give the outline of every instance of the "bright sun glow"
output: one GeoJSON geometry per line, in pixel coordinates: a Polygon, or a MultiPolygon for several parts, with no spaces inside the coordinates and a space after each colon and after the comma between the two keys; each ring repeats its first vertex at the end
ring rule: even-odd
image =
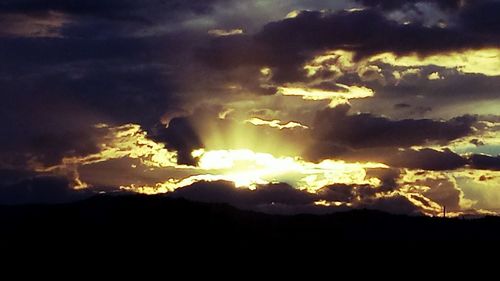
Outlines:
{"type": "Polygon", "coordinates": [[[198,181],[213,181],[222,180],[234,182],[236,187],[254,189],[256,185],[280,182],[288,183],[296,188],[314,192],[325,186],[335,184],[370,184],[375,186],[381,184],[377,178],[367,178],[365,169],[376,168],[387,168],[385,164],[375,163],[347,163],[343,161],[326,160],[319,163],[313,163],[305,161],[297,157],[276,157],[270,154],[254,152],[248,149],[234,150],[221,150],[207,151],[200,149],[193,152],[193,156],[199,159],[197,174],[186,178],[159,183],[154,187],[141,187],[133,186],[123,188],[145,193],[160,193],[172,191],[178,188],[192,184],[198,181]]]}
{"type": "MultiPolygon", "coordinates": [[[[201,149],[192,151],[192,156],[198,160],[198,166],[176,165],[177,153],[166,149],[164,145],[153,141],[147,138],[147,134],[137,125],[131,124],[118,127],[99,126],[100,129],[110,131],[103,140],[101,152],[84,157],[65,158],[62,164],[48,169],[53,170],[73,169],[77,165],[89,165],[113,159],[124,158],[139,159],[142,164],[150,169],[175,169],[183,172],[183,176],[176,176],[152,186],[122,186],[123,189],[150,194],[170,192],[178,188],[190,185],[199,181],[215,181],[222,180],[234,182],[236,187],[254,188],[258,185],[278,182],[287,183],[296,188],[313,192],[325,186],[335,184],[368,184],[377,187],[380,183],[380,179],[367,177],[367,169],[388,168],[382,163],[348,163],[338,160],[326,160],[316,163],[306,161],[300,157],[283,156],[279,157],[268,153],[258,152],[248,149],[207,150],[201,149]]],[[[87,185],[83,182],[79,182],[79,188],[87,185]]],[[[78,175],[77,170],[74,175],[78,175]]]]}

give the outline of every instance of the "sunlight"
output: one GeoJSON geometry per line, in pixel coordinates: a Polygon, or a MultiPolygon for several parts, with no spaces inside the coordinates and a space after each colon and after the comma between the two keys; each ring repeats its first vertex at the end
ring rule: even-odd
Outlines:
{"type": "Polygon", "coordinates": [[[247,149],[237,150],[227,150],[205,151],[201,149],[193,152],[193,156],[199,158],[199,168],[211,174],[220,174],[217,178],[234,182],[237,187],[254,187],[259,184],[264,184],[276,182],[284,182],[300,189],[305,189],[311,192],[318,190],[324,186],[338,183],[349,184],[371,184],[375,185],[379,184],[379,180],[375,178],[366,179],[366,169],[375,168],[387,168],[386,165],[378,163],[347,163],[343,161],[325,160],[319,163],[314,163],[305,161],[298,157],[276,157],[267,153],[258,153],[247,149]]]}
{"type": "Polygon", "coordinates": [[[183,172],[181,176],[173,176],[166,181],[151,185],[139,186],[133,185],[120,187],[123,189],[141,193],[152,194],[170,192],[178,188],[187,186],[200,181],[229,181],[234,183],[236,187],[253,189],[258,185],[281,182],[299,189],[315,192],[322,187],[334,184],[365,184],[376,186],[380,184],[380,179],[367,177],[366,169],[385,168],[389,167],[380,163],[349,163],[339,160],[325,160],[318,163],[308,162],[298,156],[277,156],[271,153],[257,152],[251,149],[199,149],[192,151],[192,157],[198,160],[197,166],[181,165],[176,164],[177,153],[166,149],[164,145],[147,138],[147,134],[137,125],[129,124],[118,127],[108,127],[103,125],[99,128],[109,131],[101,144],[102,150],[98,153],[83,157],[65,158],[62,165],[51,167],[51,171],[60,170],[71,170],[75,176],[76,186],[82,188],[88,186],[78,176],[77,166],[88,165],[119,158],[130,158],[140,160],[141,164],[150,169],[173,169],[183,172]]]}
{"type": "Polygon", "coordinates": [[[336,86],[340,89],[336,91],[329,90],[317,89],[306,87],[293,86],[281,87],[278,88],[278,93],[284,96],[301,96],[305,100],[331,100],[330,107],[335,107],[336,105],[348,102],[351,99],[356,99],[372,97],[375,95],[373,90],[363,86],[348,86],[343,84],[337,83],[336,86]]]}
{"type": "Polygon", "coordinates": [[[500,49],[494,48],[484,49],[450,52],[449,52],[422,57],[415,54],[399,56],[392,53],[384,53],[374,56],[369,59],[369,62],[375,62],[379,61],[394,66],[409,67],[413,67],[433,65],[457,70],[462,73],[481,74],[488,76],[500,76],[500,65],[498,62],[500,58],[500,49]]]}
{"type": "Polygon", "coordinates": [[[347,163],[343,161],[326,160],[319,163],[308,162],[298,157],[276,157],[267,153],[259,153],[247,149],[233,150],[219,150],[207,151],[201,149],[193,151],[192,155],[199,160],[198,167],[194,168],[193,175],[178,179],[170,179],[152,186],[122,186],[121,189],[148,194],[154,194],[171,192],[179,188],[191,185],[197,182],[229,181],[234,183],[235,187],[242,188],[254,189],[259,185],[274,183],[286,183],[296,188],[313,193],[325,186],[336,184],[363,185],[369,185],[376,186],[380,185],[380,179],[367,177],[366,169],[387,168],[385,164],[375,163],[347,163]]]}

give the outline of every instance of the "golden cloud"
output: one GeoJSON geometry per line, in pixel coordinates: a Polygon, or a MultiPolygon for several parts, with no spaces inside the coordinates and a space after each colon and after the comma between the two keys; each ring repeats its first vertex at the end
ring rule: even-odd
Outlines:
{"type": "Polygon", "coordinates": [[[217,37],[231,36],[235,35],[242,34],[244,33],[242,29],[233,29],[229,30],[219,29],[213,29],[208,31],[208,34],[217,37]]]}
{"type": "Polygon", "coordinates": [[[206,151],[201,149],[193,151],[193,156],[199,159],[197,170],[196,174],[182,179],[170,180],[149,187],[145,186],[131,186],[122,188],[139,192],[156,193],[161,193],[174,190],[178,188],[192,184],[198,181],[214,181],[223,180],[233,182],[237,187],[254,189],[256,185],[280,182],[285,182],[299,189],[314,192],[325,186],[335,184],[364,184],[376,186],[381,182],[376,178],[367,178],[366,169],[383,168],[389,168],[385,165],[378,163],[347,163],[343,161],[326,160],[319,163],[307,162],[298,157],[276,157],[271,154],[255,152],[247,149],[233,150],[224,150],[206,151]]]}
{"type": "Polygon", "coordinates": [[[254,117],[245,121],[247,123],[249,123],[258,126],[264,125],[267,126],[274,128],[280,129],[290,129],[297,128],[308,129],[308,126],[306,126],[297,122],[292,121],[285,123],[280,120],[275,119],[270,121],[254,117]]]}
{"type": "Polygon", "coordinates": [[[464,74],[482,74],[488,76],[500,76],[500,49],[492,48],[488,49],[471,50],[452,52],[447,52],[423,57],[416,54],[398,56],[392,53],[384,53],[373,56],[367,60],[367,63],[380,62],[394,66],[407,67],[420,67],[432,65],[451,69],[455,69],[464,74]]]}
{"type": "Polygon", "coordinates": [[[437,72],[432,72],[434,73],[431,73],[428,77],[429,80],[439,80],[444,78],[437,72]]]}
{"type": "MultiPolygon", "coordinates": [[[[467,50],[463,51],[445,52],[433,55],[423,56],[415,54],[403,55],[399,55],[389,52],[377,54],[367,58],[355,60],[355,53],[350,51],[340,50],[331,50],[318,55],[306,63],[303,67],[308,78],[313,79],[313,84],[328,81],[335,81],[339,78],[347,74],[355,74],[359,76],[362,81],[377,81],[384,86],[387,82],[380,68],[382,64],[388,65],[399,68],[392,71],[396,82],[408,75],[420,75],[422,67],[429,66],[436,66],[449,69],[454,69],[460,73],[465,74],[480,74],[488,76],[500,76],[500,49],[496,48],[489,48],[487,49],[467,50]]],[[[429,80],[437,80],[445,78],[438,72],[434,72],[427,76],[429,80]]]]}
{"type": "Polygon", "coordinates": [[[330,107],[334,107],[340,104],[347,103],[351,99],[356,99],[372,97],[374,96],[374,91],[366,87],[360,86],[349,86],[342,84],[338,83],[335,85],[344,91],[332,91],[296,86],[278,87],[278,93],[284,96],[299,96],[306,100],[312,100],[316,101],[321,100],[331,100],[330,107]]]}
{"type": "Polygon", "coordinates": [[[437,215],[441,212],[443,207],[447,208],[450,215],[458,215],[462,214],[462,211],[471,209],[475,202],[469,199],[465,198],[463,191],[458,186],[456,179],[453,174],[444,172],[417,170],[405,170],[398,183],[400,187],[400,191],[407,195],[416,194],[429,198],[432,202],[432,204],[426,204],[430,207],[433,207],[427,211],[433,210],[437,215]]]}
{"type": "Polygon", "coordinates": [[[100,152],[80,157],[66,157],[62,159],[62,163],[58,165],[49,167],[44,167],[37,163],[33,163],[33,169],[39,172],[50,172],[67,175],[72,175],[74,188],[85,188],[89,186],[79,178],[78,167],[84,165],[88,165],[126,157],[134,159],[138,159],[145,165],[152,167],[178,167],[182,168],[183,166],[177,165],[177,153],[167,150],[163,144],[157,143],[149,139],[146,132],[141,129],[140,125],[132,124],[128,124],[116,127],[110,127],[105,124],[98,124],[95,127],[106,132],[98,144],[100,148],[100,152]]]}

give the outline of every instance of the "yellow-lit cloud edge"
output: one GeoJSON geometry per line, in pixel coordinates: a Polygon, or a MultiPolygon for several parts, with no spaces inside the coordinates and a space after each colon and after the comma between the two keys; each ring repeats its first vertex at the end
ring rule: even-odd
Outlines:
{"type": "MultiPolygon", "coordinates": [[[[316,193],[324,187],[337,184],[344,184],[352,186],[370,186],[376,189],[381,185],[380,179],[375,177],[369,177],[367,173],[368,169],[388,169],[387,165],[379,163],[367,162],[350,163],[338,160],[327,160],[317,163],[309,162],[297,157],[277,157],[269,153],[261,153],[246,149],[224,150],[207,150],[201,149],[193,151],[192,155],[199,161],[197,166],[178,165],[176,152],[169,151],[163,144],[152,141],[139,125],[129,124],[117,127],[111,127],[99,124],[99,128],[108,132],[102,139],[100,152],[83,157],[75,157],[65,158],[61,165],[46,168],[38,167],[40,171],[68,174],[68,169],[75,178],[75,189],[92,187],[80,179],[78,173],[78,167],[125,157],[139,159],[141,163],[147,167],[182,169],[193,173],[181,178],[172,178],[155,184],[141,186],[132,184],[121,186],[121,189],[138,193],[153,194],[166,193],[202,181],[218,181],[222,180],[233,182],[237,188],[246,188],[253,189],[260,185],[280,182],[287,183],[296,188],[305,192],[316,193]]],[[[399,188],[391,192],[375,193],[376,198],[389,198],[397,196],[401,196],[406,198],[426,215],[439,215],[442,209],[441,205],[426,197],[426,192],[433,188],[427,179],[447,181],[451,184],[449,188],[456,188],[460,196],[459,200],[460,208],[449,212],[449,216],[457,216],[473,210],[475,214],[492,214],[492,212],[474,209],[474,202],[464,198],[463,194],[456,186],[456,178],[466,176],[470,171],[457,171],[453,173],[404,170],[403,174],[398,181],[399,188]]],[[[356,198],[351,202],[343,202],[343,206],[355,207],[363,202],[360,198],[356,198]]],[[[331,206],[339,206],[340,202],[317,201],[316,205],[331,206]]]]}
{"type": "Polygon", "coordinates": [[[439,66],[444,68],[455,69],[464,74],[482,74],[488,76],[500,76],[500,49],[496,48],[487,48],[485,49],[477,49],[460,51],[446,52],[425,56],[421,56],[415,53],[407,55],[403,55],[399,56],[389,52],[383,53],[373,56],[368,59],[369,62],[382,62],[393,66],[410,67],[421,67],[431,65],[439,66]]]}

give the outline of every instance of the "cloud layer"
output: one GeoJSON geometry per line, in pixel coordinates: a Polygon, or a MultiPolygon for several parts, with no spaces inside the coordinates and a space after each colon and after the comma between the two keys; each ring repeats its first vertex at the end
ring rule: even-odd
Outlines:
{"type": "Polygon", "coordinates": [[[22,0],[0,2],[0,82],[2,86],[0,150],[0,191],[3,204],[74,200],[99,192],[127,192],[162,193],[197,200],[229,203],[243,208],[282,213],[320,212],[360,208],[374,208],[398,213],[435,215],[446,205],[453,214],[497,212],[500,206],[490,200],[499,194],[500,117],[497,110],[500,105],[500,38],[500,1],[417,0],[395,1],[362,0],[258,1],[211,0],[205,1],[150,0],[146,1],[60,1],[22,0]]]}

